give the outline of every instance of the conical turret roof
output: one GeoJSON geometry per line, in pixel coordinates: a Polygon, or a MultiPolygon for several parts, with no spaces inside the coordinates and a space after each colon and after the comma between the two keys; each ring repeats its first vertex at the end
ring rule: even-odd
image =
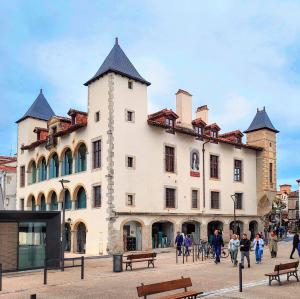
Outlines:
{"type": "Polygon", "coordinates": [[[271,121],[266,112],[265,107],[261,110],[257,109],[257,112],[252,122],[249,127],[244,133],[247,133],[255,131],[262,129],[267,129],[277,133],[279,132],[273,125],[271,121]]]}
{"type": "Polygon", "coordinates": [[[47,121],[51,116],[55,115],[55,114],[51,107],[46,99],[43,94],[42,89],[41,89],[39,94],[35,101],[33,103],[28,110],[23,116],[23,117],[18,120],[17,123],[29,117],[42,120],[46,120],[47,121]]]}
{"type": "Polygon", "coordinates": [[[104,61],[95,75],[83,85],[87,86],[109,72],[113,72],[118,74],[140,82],[149,86],[151,83],[147,81],[140,75],[121,48],[118,43],[118,38],[117,38],[114,46],[104,61]]]}

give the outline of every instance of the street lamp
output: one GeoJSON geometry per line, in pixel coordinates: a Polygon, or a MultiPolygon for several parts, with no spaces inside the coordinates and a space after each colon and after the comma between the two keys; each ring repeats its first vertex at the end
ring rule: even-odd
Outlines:
{"type": "Polygon", "coordinates": [[[233,199],[234,207],[234,226],[233,233],[236,234],[236,194],[232,194],[234,195],[231,195],[232,201],[233,199]]]}
{"type": "Polygon", "coordinates": [[[62,179],[58,181],[61,183],[62,187],[63,194],[62,209],[62,216],[61,233],[61,271],[64,271],[64,255],[65,237],[65,188],[64,184],[70,183],[70,181],[65,179],[62,179]]]}

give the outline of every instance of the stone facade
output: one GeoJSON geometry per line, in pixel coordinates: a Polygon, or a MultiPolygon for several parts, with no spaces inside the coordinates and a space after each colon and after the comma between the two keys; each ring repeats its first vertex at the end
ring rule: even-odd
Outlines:
{"type": "Polygon", "coordinates": [[[219,228],[223,231],[224,239],[228,240],[232,231],[233,213],[232,194],[242,193],[242,204],[236,211],[239,233],[251,231],[251,235],[261,229],[258,205],[263,193],[269,201],[275,186],[267,186],[268,176],[266,168],[270,160],[274,163],[274,174],[272,180],[276,186],[276,138],[266,130],[260,130],[246,136],[248,145],[236,140],[232,133],[229,138],[206,135],[211,129],[221,130],[217,124],[208,125],[203,136],[195,134],[192,119],[202,114],[208,123],[208,109],[205,104],[193,117],[192,108],[192,95],[180,89],[176,94],[179,120],[176,113],[166,109],[164,113],[171,115],[173,127],[149,122],[147,88],[148,82],[123,71],[118,71],[114,67],[88,82],[88,93],[87,114],[70,109],[69,115],[81,115],[85,123],[75,121],[75,125],[68,119],[52,116],[48,121],[28,117],[18,122],[18,179],[20,179],[22,166],[26,168],[25,185],[21,186],[19,180],[17,193],[18,203],[24,200],[26,209],[41,209],[44,197],[47,210],[51,209],[51,200],[57,195],[58,209],[62,208],[63,194],[59,180],[64,178],[69,181],[65,186],[70,195],[71,205],[66,212],[67,239],[70,251],[92,254],[103,254],[126,250],[132,245],[131,250],[147,250],[154,247],[173,246],[176,231],[183,231],[192,235],[196,239],[208,239],[215,228],[219,228]],[[34,161],[38,166],[44,157],[47,162],[47,180],[31,182],[29,169],[34,161]],[[50,148],[36,139],[34,131],[37,127],[48,130],[48,137],[56,135],[56,143],[50,148]],[[63,176],[61,170],[66,150],[70,150],[73,162],[71,174],[63,176]],[[77,171],[78,149],[83,143],[86,149],[86,168],[82,171],[77,171]],[[172,147],[174,151],[174,171],[166,171],[166,147],[172,147]],[[49,164],[54,154],[59,157],[58,162],[59,174],[49,179],[49,164]],[[94,168],[94,142],[101,141],[101,165],[94,168]],[[218,177],[214,178],[210,176],[211,156],[218,156],[218,177]],[[174,189],[175,199],[174,207],[167,206],[166,189],[174,189]],[[234,177],[235,159],[241,162],[241,179],[237,181],[234,177]],[[95,186],[101,186],[101,205],[95,206],[95,186]],[[86,195],[86,206],[83,208],[78,205],[80,191],[86,195]],[[219,192],[219,203],[216,208],[212,203],[212,192],[219,192]],[[197,191],[197,204],[192,204],[193,191],[197,191]],[[192,162],[192,153],[198,153],[197,159],[192,162]],[[56,125],[60,123],[68,123],[64,127],[56,125]],[[53,134],[53,125],[58,131],[53,134]],[[131,167],[127,164],[131,156],[131,167]],[[271,141],[273,148],[268,148],[271,141]]]}

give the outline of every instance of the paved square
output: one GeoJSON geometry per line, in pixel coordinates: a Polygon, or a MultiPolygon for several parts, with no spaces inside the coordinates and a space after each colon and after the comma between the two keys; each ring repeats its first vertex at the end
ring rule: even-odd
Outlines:
{"type": "Polygon", "coordinates": [[[201,261],[193,263],[189,260],[187,264],[175,263],[175,249],[169,249],[159,254],[154,269],[144,268],[144,263],[134,264],[134,270],[120,273],[112,273],[112,258],[107,258],[91,260],[86,260],[85,279],[80,281],[80,268],[68,269],[63,273],[59,271],[49,271],[48,286],[43,286],[43,275],[41,271],[13,274],[5,274],[3,281],[3,290],[0,294],[0,299],[22,299],[29,298],[31,294],[37,293],[37,298],[105,298],[137,298],[136,286],[142,283],[151,283],[180,278],[182,276],[192,278],[193,289],[204,291],[207,298],[299,298],[300,290],[300,284],[292,278],[289,284],[285,282],[286,278],[282,276],[283,283],[281,287],[275,281],[270,288],[263,274],[273,270],[275,264],[289,262],[289,255],[291,247],[291,242],[280,242],[278,258],[272,260],[267,247],[264,253],[263,264],[255,265],[253,252],[251,256],[252,268],[243,270],[244,284],[243,294],[238,292],[238,269],[233,267],[229,258],[222,260],[220,265],[215,265],[212,260],[201,261]]]}

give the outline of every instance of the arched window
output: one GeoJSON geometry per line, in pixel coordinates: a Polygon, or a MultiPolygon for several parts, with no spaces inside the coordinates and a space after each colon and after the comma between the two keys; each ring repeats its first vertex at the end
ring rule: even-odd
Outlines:
{"type": "Polygon", "coordinates": [[[87,149],[85,145],[86,144],[81,144],[78,149],[76,155],[76,172],[86,171],[86,161],[87,149]]]}
{"type": "Polygon", "coordinates": [[[52,179],[50,178],[55,178],[59,176],[59,163],[58,156],[55,152],[55,154],[53,154],[50,160],[49,165],[49,178],[52,179]]]}
{"type": "Polygon", "coordinates": [[[39,182],[44,181],[47,179],[47,168],[46,159],[43,157],[40,161],[38,165],[39,181],[39,182]]]}
{"type": "Polygon", "coordinates": [[[31,209],[32,211],[36,211],[36,208],[35,199],[33,195],[31,198],[31,209]]]}
{"type": "Polygon", "coordinates": [[[36,174],[37,170],[35,161],[32,161],[29,166],[28,169],[28,184],[31,184],[36,183],[36,174]]]}
{"type": "Polygon", "coordinates": [[[80,187],[80,188],[77,193],[76,204],[76,209],[82,209],[86,208],[87,205],[86,200],[86,193],[83,187],[80,187]]]}
{"type": "Polygon", "coordinates": [[[72,166],[73,164],[72,153],[70,149],[67,149],[64,154],[62,162],[62,176],[72,174],[72,166]]]}
{"type": "Polygon", "coordinates": [[[55,192],[52,192],[51,197],[50,206],[50,210],[58,210],[58,207],[57,196],[55,192]]]}
{"type": "Polygon", "coordinates": [[[65,208],[66,210],[70,210],[72,207],[71,196],[69,190],[66,189],[65,192],[65,208]]]}
{"type": "Polygon", "coordinates": [[[46,211],[46,202],[45,197],[46,196],[42,195],[40,201],[40,210],[42,211],[46,211]]]}

